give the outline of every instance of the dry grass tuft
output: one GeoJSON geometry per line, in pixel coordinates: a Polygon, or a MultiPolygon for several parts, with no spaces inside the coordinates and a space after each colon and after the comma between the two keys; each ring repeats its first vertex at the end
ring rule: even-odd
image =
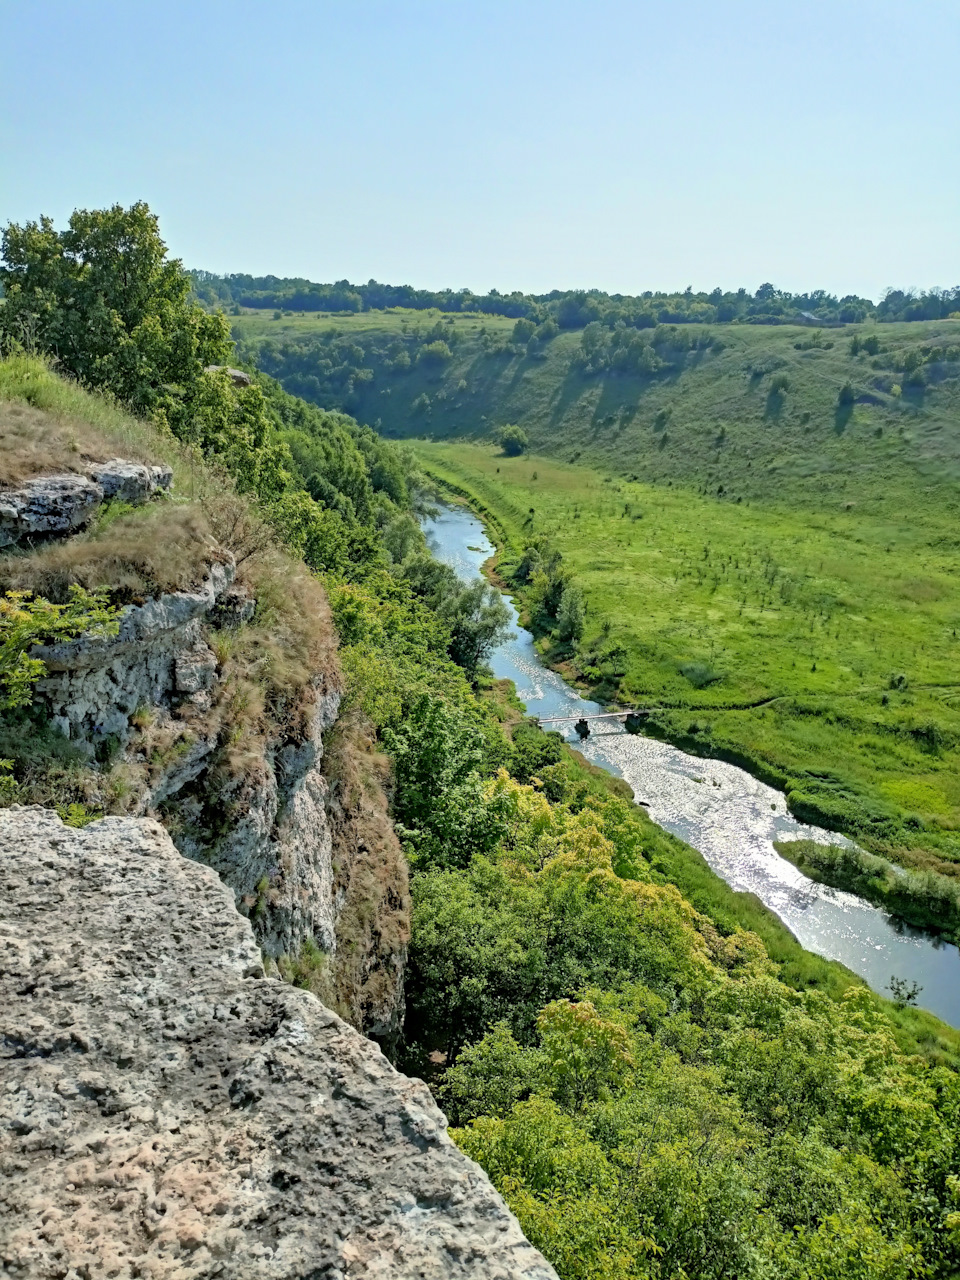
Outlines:
{"type": "Polygon", "coordinates": [[[228,559],[228,553],[218,544],[200,507],[162,502],[136,509],[105,526],[62,542],[49,543],[25,554],[11,554],[0,559],[0,589],[30,591],[59,603],[66,601],[70,584],[78,584],[88,589],[108,588],[115,603],[139,603],[160,593],[193,589],[203,580],[211,563],[228,559]]]}
{"type": "Polygon", "coordinates": [[[49,364],[35,357],[17,356],[0,361],[0,487],[13,487],[36,475],[82,471],[88,462],[105,460],[116,456],[153,465],[165,462],[173,468],[175,491],[191,499],[223,489],[223,480],[171,436],[126,412],[107,395],[85,391],[79,384],[57,375],[49,364]]]}

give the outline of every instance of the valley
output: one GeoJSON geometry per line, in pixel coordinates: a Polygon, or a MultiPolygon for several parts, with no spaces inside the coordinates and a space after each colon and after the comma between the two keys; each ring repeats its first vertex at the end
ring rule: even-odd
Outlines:
{"type": "Polygon", "coordinates": [[[508,317],[399,310],[347,314],[246,312],[230,321],[241,353],[297,395],[341,405],[388,437],[407,437],[426,469],[488,516],[501,545],[498,569],[523,600],[524,585],[513,580],[525,546],[540,541],[559,552],[587,604],[584,635],[575,646],[558,641],[545,617],[539,628],[545,656],[600,697],[651,708],[650,730],[689,750],[738,762],[788,793],[797,816],[852,835],[868,848],[919,869],[960,876],[960,825],[957,571],[960,458],[960,324],[956,320],[826,327],[787,325],[659,325],[646,331],[592,324],[537,339],[508,317]],[[493,443],[498,429],[515,421],[529,437],[529,452],[509,458],[493,443]]]}

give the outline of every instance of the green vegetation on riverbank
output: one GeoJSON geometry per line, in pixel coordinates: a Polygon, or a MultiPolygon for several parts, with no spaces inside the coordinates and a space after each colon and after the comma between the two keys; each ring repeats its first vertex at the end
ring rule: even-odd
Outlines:
{"type": "Polygon", "coordinates": [[[885,860],[851,847],[817,844],[811,840],[774,842],[778,852],[815,881],[854,893],[917,927],[940,932],[960,943],[960,882],[933,872],[904,871],[885,860]]]}
{"type": "Polygon", "coordinates": [[[535,613],[530,587],[514,580],[525,545],[540,538],[557,550],[587,602],[586,628],[578,644],[560,641],[548,618],[532,617],[549,658],[568,675],[583,677],[603,698],[655,708],[648,727],[696,753],[732,759],[786,790],[797,816],[849,833],[879,853],[946,874],[960,874],[960,706],[957,701],[958,617],[954,583],[956,552],[942,505],[869,516],[843,511],[814,514],[758,503],[733,507],[712,496],[647,484],[533,456],[507,458],[489,446],[418,443],[418,454],[431,472],[469,496],[482,512],[492,514],[491,530],[503,546],[497,570],[535,613]]]}

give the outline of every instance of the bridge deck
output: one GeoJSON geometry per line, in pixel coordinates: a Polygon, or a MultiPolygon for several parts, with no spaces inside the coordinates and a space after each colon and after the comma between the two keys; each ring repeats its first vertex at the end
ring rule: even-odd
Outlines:
{"type": "Polygon", "coordinates": [[[570,721],[612,718],[619,718],[632,715],[637,713],[626,710],[612,713],[582,713],[577,715],[553,717],[538,717],[538,722],[543,723],[551,722],[570,721]]]}

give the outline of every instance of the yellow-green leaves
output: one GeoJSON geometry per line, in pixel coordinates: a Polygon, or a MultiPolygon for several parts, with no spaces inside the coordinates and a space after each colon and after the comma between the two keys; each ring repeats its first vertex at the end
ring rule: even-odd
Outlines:
{"type": "Polygon", "coordinates": [[[13,709],[31,704],[33,687],[45,671],[44,663],[29,652],[35,645],[73,638],[85,633],[95,636],[117,635],[121,608],[108,605],[105,591],[91,592],[72,584],[67,604],[56,604],[41,597],[30,599],[25,592],[8,592],[0,601],[0,709],[13,709]]]}

